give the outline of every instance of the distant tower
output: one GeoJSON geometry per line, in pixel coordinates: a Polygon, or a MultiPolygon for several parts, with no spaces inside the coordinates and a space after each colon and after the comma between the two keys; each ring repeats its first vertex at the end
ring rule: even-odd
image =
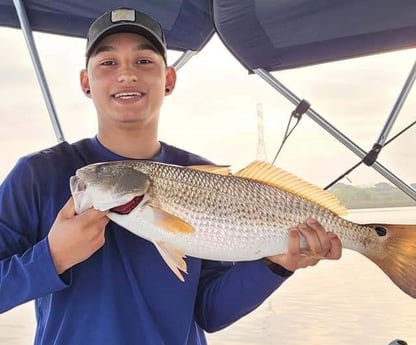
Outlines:
{"type": "Polygon", "coordinates": [[[257,103],[257,116],[258,132],[258,136],[257,153],[256,158],[257,160],[261,160],[266,162],[268,161],[267,156],[264,140],[263,125],[263,112],[262,105],[261,103],[257,103]]]}

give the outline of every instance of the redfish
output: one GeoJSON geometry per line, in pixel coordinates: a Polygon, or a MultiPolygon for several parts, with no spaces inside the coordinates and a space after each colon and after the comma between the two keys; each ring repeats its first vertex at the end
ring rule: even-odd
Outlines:
{"type": "MultiPolygon", "coordinates": [[[[207,165],[185,167],[141,160],[126,160],[124,161],[97,163],[80,168],[69,182],[78,214],[91,207],[104,211],[110,210],[108,217],[120,226],[153,243],[167,264],[180,280],[184,280],[182,272],[186,272],[186,256],[223,261],[243,261],[254,260],[287,252],[289,228],[304,221],[309,217],[315,218],[327,229],[337,234],[345,248],[359,252],[379,266],[395,284],[412,297],[416,297],[416,225],[386,224],[357,224],[342,217],[347,210],[334,195],[300,179],[293,175],[268,163],[256,161],[233,175],[228,167],[207,165]]],[[[306,256],[310,254],[305,239],[300,240],[306,256]]]]}

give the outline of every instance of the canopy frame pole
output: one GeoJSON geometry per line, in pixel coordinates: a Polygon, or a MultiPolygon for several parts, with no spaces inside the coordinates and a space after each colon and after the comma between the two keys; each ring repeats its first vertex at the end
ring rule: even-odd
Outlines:
{"type": "Polygon", "coordinates": [[[63,132],[58,118],[55,109],[46,78],[41,64],[35,42],[34,41],[31,27],[28,20],[27,13],[22,0],[13,0],[13,1],[25,39],[32,61],[38,81],[40,85],[41,90],[49,115],[55,134],[56,138],[59,143],[65,141],[63,132]]]}
{"type": "Polygon", "coordinates": [[[371,166],[376,160],[393,126],[409,93],[412,88],[416,78],[416,60],[412,68],[394,105],[378,138],[373,147],[367,155],[363,160],[365,164],[371,166]]]}
{"type": "MultiPolygon", "coordinates": [[[[320,126],[345,146],[362,159],[366,156],[366,152],[328,122],[321,116],[310,107],[305,113],[320,126]]],[[[302,101],[297,96],[288,89],[269,72],[261,68],[259,69],[254,69],[253,71],[292,103],[296,106],[302,101]]],[[[404,182],[377,161],[371,167],[373,168],[388,180],[414,200],[416,201],[416,190],[404,182]]]]}
{"type": "Polygon", "coordinates": [[[196,51],[188,50],[182,53],[182,54],[172,65],[177,71],[185,65],[193,56],[197,54],[197,52],[196,51]]]}

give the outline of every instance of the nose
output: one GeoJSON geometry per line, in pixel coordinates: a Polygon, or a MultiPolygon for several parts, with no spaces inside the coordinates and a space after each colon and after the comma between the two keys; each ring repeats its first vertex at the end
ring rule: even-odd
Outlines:
{"type": "Polygon", "coordinates": [[[125,68],[123,68],[120,72],[117,79],[119,83],[128,82],[137,82],[138,80],[137,76],[133,70],[127,67],[125,68]]]}

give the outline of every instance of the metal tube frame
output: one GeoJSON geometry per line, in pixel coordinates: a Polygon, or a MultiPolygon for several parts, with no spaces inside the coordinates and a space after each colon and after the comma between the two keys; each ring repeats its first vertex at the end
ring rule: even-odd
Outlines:
{"type": "Polygon", "coordinates": [[[64,136],[53,102],[42,66],[39,57],[35,43],[33,38],[32,31],[27,15],[27,13],[22,0],[13,0],[14,5],[16,9],[19,20],[32,61],[36,74],[46,105],[56,138],[59,143],[65,141],[64,136]]]}
{"type": "Polygon", "coordinates": [[[176,62],[171,65],[177,70],[177,71],[185,65],[197,52],[189,50],[184,52],[183,52],[181,56],[178,58],[176,62]]]}
{"type": "Polygon", "coordinates": [[[393,125],[396,120],[409,93],[412,88],[416,78],[416,60],[401,91],[398,97],[384,126],[381,132],[376,144],[383,146],[390,132],[393,125]]]}
{"type": "MultiPolygon", "coordinates": [[[[335,138],[348,148],[359,157],[362,159],[366,156],[366,152],[328,122],[314,110],[311,108],[305,113],[314,121],[335,138]]],[[[252,71],[259,76],[285,97],[292,103],[297,106],[301,100],[293,93],[288,89],[270,73],[263,69],[255,69],[252,71]]],[[[404,182],[377,161],[371,166],[379,173],[405,193],[414,200],[416,201],[416,190],[404,182]]],[[[392,127],[392,123],[396,119],[399,107],[394,107],[392,114],[388,119],[382,134],[392,127]]],[[[408,92],[408,88],[411,87],[412,82],[406,82],[405,87],[406,91],[402,92],[402,99],[408,92]]],[[[402,104],[403,98],[399,103],[399,101],[395,104],[402,104]]],[[[407,79],[414,80],[414,76],[407,79]]]]}

